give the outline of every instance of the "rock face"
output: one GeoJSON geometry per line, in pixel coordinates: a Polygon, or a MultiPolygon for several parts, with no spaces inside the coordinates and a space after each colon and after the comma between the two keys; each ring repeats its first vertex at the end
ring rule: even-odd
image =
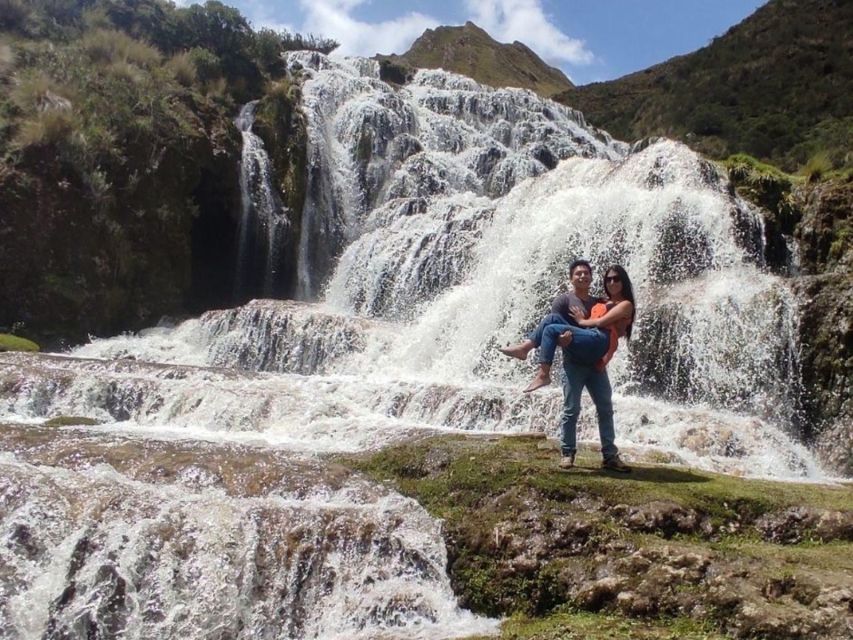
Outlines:
{"type": "Polygon", "coordinates": [[[136,149],[126,149],[127,164],[105,170],[103,178],[116,196],[100,200],[71,167],[57,160],[52,145],[27,148],[19,163],[0,165],[0,233],[3,249],[0,272],[4,285],[0,294],[0,326],[23,323],[26,332],[48,340],[85,338],[87,333],[104,334],[154,323],[162,315],[184,312],[194,286],[198,290],[209,256],[193,255],[193,235],[208,225],[228,229],[230,202],[237,198],[235,164],[239,150],[238,133],[224,113],[195,104],[180,105],[194,125],[162,148],[153,140],[140,140],[136,149]]]}
{"type": "Polygon", "coordinates": [[[795,200],[803,212],[795,232],[803,276],[794,279],[796,292],[802,297],[805,308],[801,331],[803,380],[806,391],[806,406],[817,428],[809,435],[828,464],[846,475],[853,473],[853,294],[853,186],[852,182],[831,182],[813,186],[806,186],[795,193],[795,200]]]}
{"type": "Polygon", "coordinates": [[[468,76],[481,83],[497,87],[511,86],[531,89],[545,98],[574,87],[561,71],[546,64],[528,47],[517,41],[510,44],[503,44],[496,41],[485,31],[470,21],[461,27],[440,27],[426,30],[422,36],[415,41],[409,51],[402,55],[378,56],[386,75],[383,79],[402,84],[406,79],[406,67],[421,68],[439,68],[468,76]]]}
{"type": "Polygon", "coordinates": [[[790,278],[792,288],[801,308],[797,340],[800,346],[799,363],[802,382],[802,439],[816,448],[827,467],[848,477],[853,471],[853,314],[853,182],[844,178],[836,178],[823,182],[794,185],[792,178],[765,165],[758,165],[741,157],[727,162],[730,177],[739,194],[761,207],[765,219],[764,234],[765,259],[771,269],[790,278]]]}

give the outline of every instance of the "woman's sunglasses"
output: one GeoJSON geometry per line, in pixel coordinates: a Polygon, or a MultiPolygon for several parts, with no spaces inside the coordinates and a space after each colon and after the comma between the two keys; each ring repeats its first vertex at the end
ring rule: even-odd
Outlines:
{"type": "Polygon", "coordinates": [[[606,276],[605,278],[605,282],[608,283],[612,283],[621,282],[621,277],[619,276],[606,276]]]}

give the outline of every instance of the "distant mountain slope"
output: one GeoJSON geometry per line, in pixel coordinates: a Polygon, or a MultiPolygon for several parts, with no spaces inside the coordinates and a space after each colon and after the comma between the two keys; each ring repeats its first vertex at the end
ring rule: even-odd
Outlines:
{"type": "Polygon", "coordinates": [[[849,0],[772,0],[704,48],[616,80],[567,89],[555,99],[582,111],[590,122],[619,138],[630,140],[652,135],[665,135],[681,139],[703,152],[718,157],[741,151],[769,160],[791,171],[818,151],[826,150],[836,167],[851,163],[850,151],[853,147],[853,3],[849,0]]]}
{"type": "Polygon", "coordinates": [[[499,87],[511,86],[531,89],[546,98],[574,86],[560,70],[548,65],[523,43],[504,44],[497,42],[488,33],[470,21],[461,27],[440,27],[426,30],[413,44],[409,51],[402,55],[376,56],[381,60],[417,68],[440,68],[468,76],[483,84],[499,87]]]}

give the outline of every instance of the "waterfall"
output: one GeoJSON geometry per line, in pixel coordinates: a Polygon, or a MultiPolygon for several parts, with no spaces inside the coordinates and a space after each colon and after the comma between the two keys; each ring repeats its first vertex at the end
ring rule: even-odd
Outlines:
{"type": "MultiPolygon", "coordinates": [[[[679,464],[738,475],[820,481],[828,476],[798,438],[800,384],[798,332],[800,306],[783,280],[765,269],[762,222],[713,165],[675,141],[657,140],[630,147],[587,125],[581,114],[522,90],[485,88],[464,77],[440,71],[419,71],[410,85],[392,88],[379,80],[375,60],[338,60],[300,51],[286,60],[295,79],[301,76],[309,142],[308,186],[298,250],[300,298],[313,301],[254,300],[233,309],[211,311],[175,326],[95,340],[66,354],[0,354],[0,440],[0,522],[8,542],[0,551],[4,579],[0,615],[12,637],[149,637],[446,638],[488,633],[496,623],[459,610],[449,586],[439,524],[412,502],[357,478],[328,460],[330,454],[374,450],[418,435],[464,431],[556,433],[563,397],[556,385],[531,395],[519,392],[535,366],[504,358],[494,347],[521,339],[565,288],[569,261],[582,256],[592,262],[597,293],[608,264],[623,264],[632,278],[639,312],[630,345],[623,341],[608,368],[613,385],[617,443],[629,459],[664,458],[679,464]],[[85,416],[99,423],[94,427],[46,428],[41,423],[56,415],[85,416]]],[[[265,152],[251,132],[253,102],[242,111],[246,208],[241,229],[241,265],[261,260],[274,293],[277,234],[287,233],[286,217],[273,196],[265,152]]],[[[578,438],[595,446],[598,437],[594,410],[585,395],[578,438]]]]}
{"type": "Polygon", "coordinates": [[[290,225],[286,210],[272,182],[272,172],[269,159],[261,139],[252,132],[257,101],[253,101],[243,105],[235,122],[242,135],[243,144],[240,167],[241,212],[238,234],[238,246],[235,279],[235,299],[244,299],[256,295],[272,296],[280,293],[282,277],[282,251],[290,225]]]}
{"type": "Polygon", "coordinates": [[[4,429],[0,443],[0,486],[4,507],[0,512],[4,543],[0,549],[4,597],[0,599],[0,613],[5,637],[254,638],[426,638],[489,632],[495,624],[457,610],[444,569],[447,560],[438,525],[417,503],[355,478],[326,473],[318,464],[248,447],[178,443],[113,436],[59,434],[28,427],[4,429]]]}
{"type": "Polygon", "coordinates": [[[333,261],[348,244],[378,223],[374,210],[383,205],[396,206],[395,201],[466,192],[491,197],[503,195],[519,182],[553,169],[560,160],[575,156],[617,159],[627,151],[627,146],[586,125],[581,113],[519,89],[491,89],[462,76],[434,70],[420,70],[406,87],[393,88],[379,79],[378,62],[360,59],[334,61],[318,53],[293,52],[286,58],[291,72],[303,74],[303,108],[308,118],[308,194],[304,205],[299,261],[299,289],[301,299],[316,298],[329,274],[333,261]]]}

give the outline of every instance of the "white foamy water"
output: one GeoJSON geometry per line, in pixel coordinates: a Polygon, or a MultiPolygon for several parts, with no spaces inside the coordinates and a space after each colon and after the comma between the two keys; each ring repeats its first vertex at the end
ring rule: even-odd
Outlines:
{"type": "Polygon", "coordinates": [[[242,135],[243,143],[240,164],[241,211],[238,235],[238,248],[235,279],[236,294],[251,290],[257,290],[268,296],[277,293],[282,276],[282,252],[291,223],[287,216],[288,212],[272,183],[273,173],[268,155],[260,138],[252,132],[257,101],[252,101],[243,106],[235,122],[242,135]]]}
{"type": "MultiPolygon", "coordinates": [[[[4,495],[0,523],[6,541],[0,551],[0,567],[3,577],[0,611],[4,632],[23,638],[60,637],[126,637],[130,638],[207,637],[213,634],[236,638],[445,638],[492,631],[495,624],[457,609],[444,569],[447,560],[438,524],[413,501],[352,478],[330,476],[314,464],[278,458],[248,449],[220,449],[206,445],[184,447],[69,434],[42,440],[23,454],[0,452],[0,494],[4,495]]],[[[29,436],[22,434],[18,442],[6,432],[4,446],[18,447],[29,436]]]]}

